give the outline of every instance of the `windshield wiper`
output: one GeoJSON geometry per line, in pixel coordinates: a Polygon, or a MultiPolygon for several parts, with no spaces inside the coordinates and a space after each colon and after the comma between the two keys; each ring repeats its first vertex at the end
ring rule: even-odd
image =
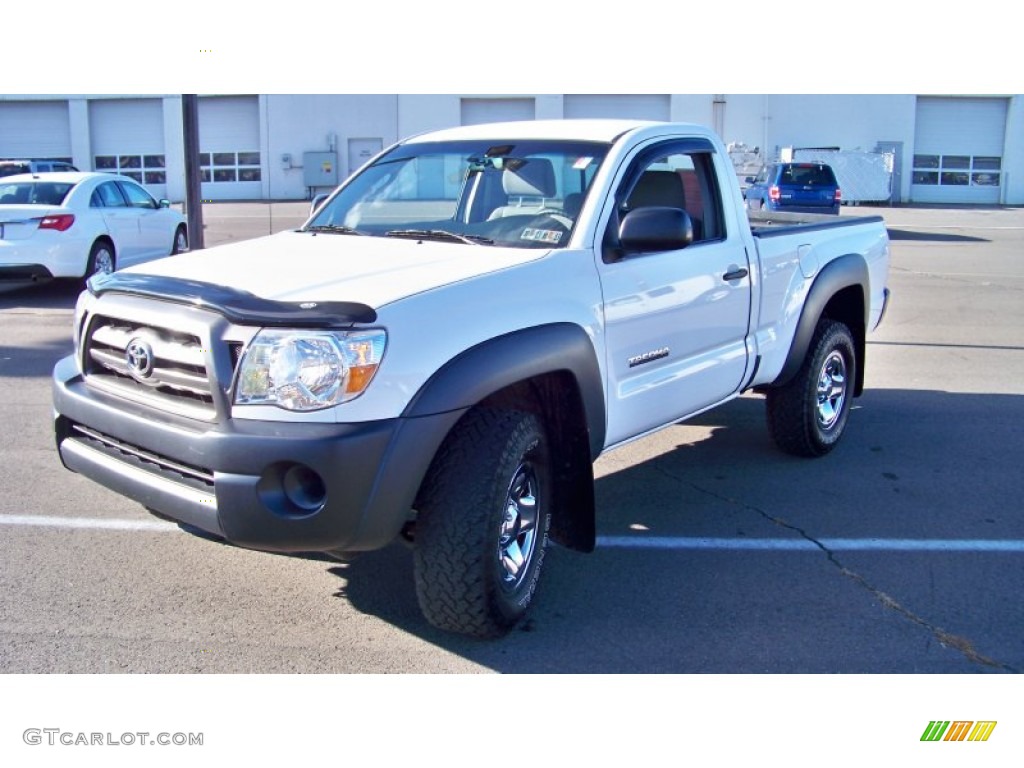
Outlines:
{"type": "Polygon", "coordinates": [[[459,242],[476,245],[493,245],[494,240],[483,236],[456,233],[439,229],[405,229],[387,231],[385,235],[391,237],[400,237],[422,239],[430,239],[459,242]]]}
{"type": "Polygon", "coordinates": [[[313,233],[324,232],[338,234],[365,235],[365,233],[344,225],[335,225],[315,225],[307,227],[301,230],[305,232],[315,232],[313,233]]]}

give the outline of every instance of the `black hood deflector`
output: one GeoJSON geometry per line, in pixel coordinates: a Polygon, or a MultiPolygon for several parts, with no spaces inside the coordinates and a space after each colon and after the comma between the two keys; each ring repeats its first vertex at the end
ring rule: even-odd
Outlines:
{"type": "Polygon", "coordinates": [[[357,323],[374,323],[378,316],[373,308],[357,302],[323,302],[311,301],[291,302],[271,300],[225,286],[193,280],[135,273],[115,273],[94,276],[88,280],[88,289],[95,296],[112,293],[140,296],[199,308],[214,312],[239,325],[255,325],[269,327],[317,328],[347,326],[357,323]]]}

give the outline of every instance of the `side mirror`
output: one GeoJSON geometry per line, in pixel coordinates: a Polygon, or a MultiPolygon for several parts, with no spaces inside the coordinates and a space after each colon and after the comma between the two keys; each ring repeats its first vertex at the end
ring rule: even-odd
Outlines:
{"type": "Polygon", "coordinates": [[[755,177],[751,176],[747,176],[744,180],[744,183],[749,184],[754,184],[755,182],[755,177]]]}
{"type": "Polygon", "coordinates": [[[330,195],[327,193],[321,193],[314,196],[311,203],[309,214],[311,216],[317,211],[330,195]]]}
{"type": "Polygon", "coordinates": [[[169,200],[165,199],[160,199],[158,202],[158,208],[169,208],[171,204],[169,200]]]}
{"type": "Polygon", "coordinates": [[[694,238],[693,223],[688,213],[681,208],[661,207],[645,207],[628,212],[622,219],[619,229],[619,245],[624,252],[642,252],[676,250],[686,247],[692,243],[694,238]]]}

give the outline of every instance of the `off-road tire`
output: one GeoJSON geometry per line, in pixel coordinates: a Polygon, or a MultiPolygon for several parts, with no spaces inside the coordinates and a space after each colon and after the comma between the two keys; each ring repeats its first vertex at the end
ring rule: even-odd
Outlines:
{"type": "Polygon", "coordinates": [[[535,415],[517,410],[475,408],[465,415],[439,449],[418,498],[414,556],[416,592],[423,615],[437,628],[482,638],[492,638],[506,633],[526,615],[534,596],[541,570],[550,527],[551,475],[549,445],[543,424],[535,415]]]}
{"type": "Polygon", "coordinates": [[[818,324],[804,361],[796,375],[785,385],[767,391],[767,421],[769,432],[779,449],[794,455],[806,457],[822,456],[833,449],[845,431],[851,405],[857,365],[854,339],[848,327],[840,322],[824,318],[818,324]]]}

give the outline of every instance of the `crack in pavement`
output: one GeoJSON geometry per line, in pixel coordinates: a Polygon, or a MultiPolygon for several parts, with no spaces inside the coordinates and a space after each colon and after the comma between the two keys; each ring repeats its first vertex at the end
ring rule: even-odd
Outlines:
{"type": "Polygon", "coordinates": [[[846,567],[827,546],[806,531],[756,506],[702,487],[676,475],[655,462],[654,467],[665,476],[707,496],[756,513],[773,524],[795,533],[821,550],[842,575],[849,578],[872,595],[882,606],[895,612],[927,631],[942,646],[956,650],[973,663],[1014,673],[1021,673],[1020,669],[981,654],[969,639],[951,633],[933,624],[904,606],[894,598],[873,585],[860,574],[846,567]]]}

